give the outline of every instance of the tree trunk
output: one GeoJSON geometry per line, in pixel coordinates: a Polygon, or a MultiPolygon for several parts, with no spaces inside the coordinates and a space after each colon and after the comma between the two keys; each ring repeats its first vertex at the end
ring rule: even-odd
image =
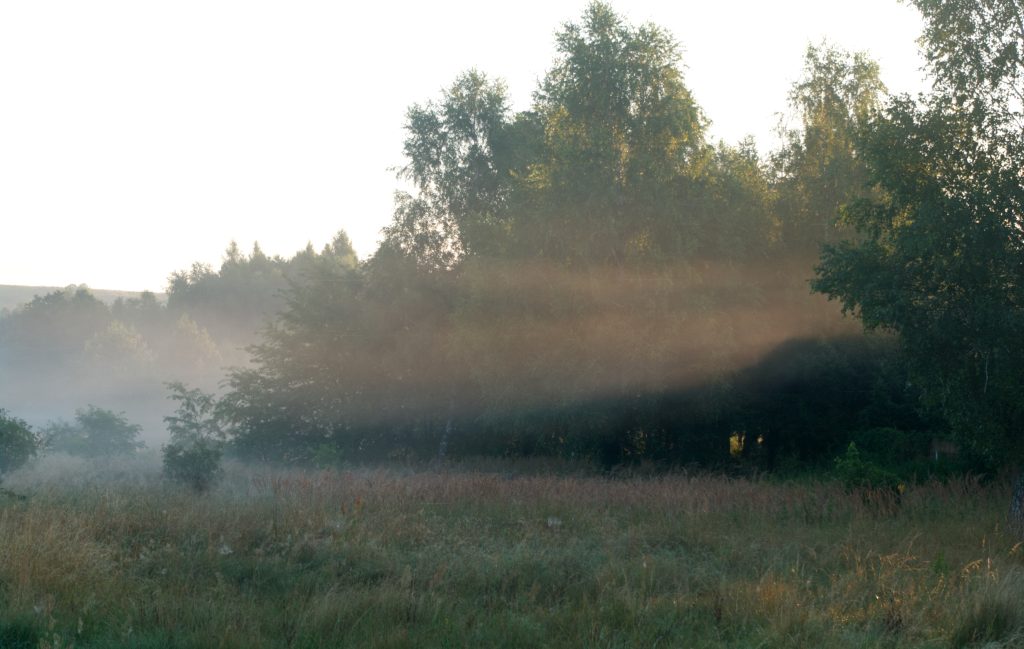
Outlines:
{"type": "Polygon", "coordinates": [[[1018,478],[1013,491],[1009,516],[1009,522],[1011,531],[1019,538],[1024,539],[1024,471],[1018,478]]]}

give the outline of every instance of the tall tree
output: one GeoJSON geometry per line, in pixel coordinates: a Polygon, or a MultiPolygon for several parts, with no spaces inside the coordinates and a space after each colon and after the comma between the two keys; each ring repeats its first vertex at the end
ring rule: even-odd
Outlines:
{"type": "Polygon", "coordinates": [[[568,23],[557,36],[558,57],[535,93],[532,109],[511,116],[505,87],[474,70],[460,76],[438,101],[412,107],[407,114],[405,153],[410,161],[401,174],[415,183],[417,194],[398,193],[395,218],[386,235],[392,246],[415,256],[428,267],[449,268],[466,253],[497,257],[526,257],[606,263],[653,255],[680,238],[659,236],[698,219],[678,206],[681,185],[710,153],[704,141],[705,120],[681,76],[678,45],[666,31],[650,24],[635,28],[622,20],[608,5],[596,1],[587,7],[580,23],[568,23]]]}
{"type": "Polygon", "coordinates": [[[998,92],[967,101],[971,92],[1016,83],[1020,73],[1019,63],[980,71],[978,57],[999,51],[1006,62],[1014,60],[1014,46],[1005,45],[1013,21],[980,19],[984,16],[1020,16],[1018,0],[980,2],[978,11],[957,0],[919,1],[928,24],[925,39],[936,80],[936,93],[920,104],[897,97],[864,130],[859,142],[872,179],[882,195],[875,200],[860,200],[846,207],[846,219],[863,239],[826,248],[814,286],[860,316],[868,328],[886,328],[899,333],[928,402],[943,413],[968,447],[994,464],[1024,449],[1019,431],[1024,424],[1023,375],[1024,359],[1019,342],[1024,331],[1024,240],[1021,229],[1024,218],[1024,132],[1006,126],[1013,111],[998,92]]]}
{"type": "Polygon", "coordinates": [[[392,235],[403,247],[434,266],[448,266],[465,251],[486,252],[493,239],[492,230],[499,225],[509,193],[511,179],[501,154],[503,135],[509,124],[509,103],[505,86],[499,81],[491,81],[482,73],[472,70],[459,76],[439,101],[411,107],[407,113],[405,154],[409,161],[400,174],[413,182],[419,194],[415,197],[402,193],[397,195],[396,225],[391,228],[392,235]]]}
{"type": "Polygon", "coordinates": [[[911,0],[922,13],[927,24],[923,39],[927,46],[926,53],[938,86],[947,90],[958,105],[966,107],[984,121],[1014,125],[1018,129],[1024,129],[1024,5],[1018,0],[911,0]]]}
{"type": "Polygon", "coordinates": [[[655,253],[660,245],[677,239],[659,239],[656,229],[667,220],[677,227],[681,216],[675,202],[678,183],[706,151],[704,138],[705,120],[682,78],[678,45],[668,32],[652,24],[633,28],[603,2],[589,4],[579,24],[568,23],[556,38],[558,58],[535,94],[535,109],[544,129],[543,157],[532,166],[528,185],[540,193],[532,212],[540,237],[533,243],[551,249],[551,256],[570,256],[602,263],[620,263],[628,257],[655,253]]]}
{"type": "Polygon", "coordinates": [[[777,210],[781,224],[782,242],[788,252],[815,256],[823,243],[834,243],[849,233],[839,222],[839,207],[845,203],[864,195],[867,182],[866,170],[856,151],[856,132],[881,105],[886,90],[879,77],[879,66],[862,53],[848,53],[825,45],[813,46],[807,48],[803,77],[793,86],[789,96],[790,106],[798,122],[797,127],[781,130],[786,144],[774,157],[775,170],[779,176],[777,210]]]}

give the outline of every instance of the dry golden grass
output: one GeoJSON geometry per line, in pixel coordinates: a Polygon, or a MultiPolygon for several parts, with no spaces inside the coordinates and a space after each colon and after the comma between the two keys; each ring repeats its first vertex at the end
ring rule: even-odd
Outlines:
{"type": "Polygon", "coordinates": [[[165,485],[151,467],[103,480],[112,469],[62,464],[54,475],[40,467],[13,477],[9,485],[29,498],[0,500],[0,647],[423,647],[436,646],[667,647],[1010,647],[1024,644],[1024,551],[1003,528],[1008,486],[964,480],[911,487],[899,497],[889,493],[848,493],[835,484],[779,484],[767,481],[679,475],[630,479],[556,475],[517,475],[454,469],[431,471],[368,469],[338,472],[306,472],[234,467],[217,491],[201,498],[165,485]]]}

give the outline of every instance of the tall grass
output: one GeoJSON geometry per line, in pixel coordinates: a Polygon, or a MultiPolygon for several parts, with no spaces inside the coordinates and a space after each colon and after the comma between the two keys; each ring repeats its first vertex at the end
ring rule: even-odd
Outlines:
{"type": "Polygon", "coordinates": [[[44,465],[10,478],[10,487],[29,498],[0,500],[0,647],[692,647],[1012,647],[1024,640],[1024,551],[1003,528],[1009,486],[965,480],[909,487],[904,493],[849,493],[834,484],[792,485],[722,477],[677,475],[636,479],[456,471],[364,470],[310,473],[234,466],[216,491],[201,498],[161,483],[154,463],[123,472],[116,481],[102,477],[112,469],[65,463],[49,474],[44,465]]]}

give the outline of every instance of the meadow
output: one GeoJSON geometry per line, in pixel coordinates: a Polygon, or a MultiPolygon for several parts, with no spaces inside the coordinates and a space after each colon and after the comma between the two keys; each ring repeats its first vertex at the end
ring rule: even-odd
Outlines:
{"type": "Polygon", "coordinates": [[[161,482],[156,463],[93,465],[48,458],[10,477],[0,498],[0,648],[74,648],[557,647],[1024,647],[1024,549],[1004,527],[1009,482],[965,479],[907,487],[904,492],[848,492],[836,483],[784,483],[770,480],[687,474],[635,477],[540,471],[515,465],[368,468],[310,472],[233,465],[215,491],[200,496],[161,482]]]}

